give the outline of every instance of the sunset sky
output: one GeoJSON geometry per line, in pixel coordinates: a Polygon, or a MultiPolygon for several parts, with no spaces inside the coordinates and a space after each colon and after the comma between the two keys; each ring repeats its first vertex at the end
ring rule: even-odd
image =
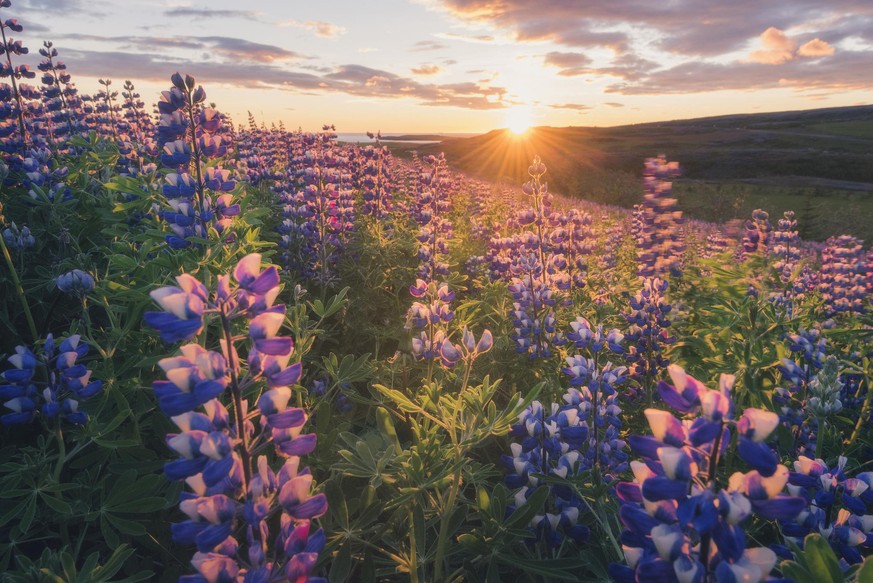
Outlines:
{"type": "Polygon", "coordinates": [[[219,108],[241,123],[250,109],[257,119],[312,130],[331,122],[341,131],[477,132],[510,125],[609,125],[734,113],[870,104],[873,85],[873,2],[858,0],[500,0],[253,0],[241,1],[72,0],[16,0],[0,16],[17,17],[26,30],[19,35],[34,57],[43,39],[54,42],[80,90],[97,91],[97,78],[112,78],[114,88],[131,78],[147,103],[153,103],[175,70],[195,76],[219,108]]]}

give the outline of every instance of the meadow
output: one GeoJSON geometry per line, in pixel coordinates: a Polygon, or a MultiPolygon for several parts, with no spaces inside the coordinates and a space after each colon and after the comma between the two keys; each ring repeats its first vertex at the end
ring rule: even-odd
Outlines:
{"type": "MultiPolygon", "coordinates": [[[[139,95],[133,81],[108,81],[93,96],[78,90],[55,45],[44,43],[38,73],[17,62],[27,48],[7,35],[23,32],[3,0],[0,130],[0,294],[0,580],[7,582],[330,582],[591,581],[691,583],[790,580],[800,583],[873,582],[873,393],[871,383],[873,250],[839,228],[870,214],[866,200],[837,205],[810,192],[799,203],[788,185],[759,206],[758,187],[679,181],[685,162],[646,143],[646,154],[627,154],[639,177],[555,142],[533,149],[534,137],[486,136],[465,160],[451,142],[405,147],[341,144],[332,126],[313,133],[229,118],[191,75],[169,71],[162,95],[139,95]],[[566,178],[581,158],[597,179],[566,178]],[[743,215],[731,225],[685,217],[683,209],[713,221],[743,215]],[[465,172],[475,163],[491,180],[465,172]]],[[[833,122],[829,130],[855,135],[854,127],[833,122]]]]}

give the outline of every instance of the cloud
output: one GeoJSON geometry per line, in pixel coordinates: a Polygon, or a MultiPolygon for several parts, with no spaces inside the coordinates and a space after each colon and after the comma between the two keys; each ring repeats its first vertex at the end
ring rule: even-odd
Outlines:
{"type": "Polygon", "coordinates": [[[615,108],[620,108],[626,106],[622,103],[618,102],[605,102],[604,105],[615,108]]]}
{"type": "Polygon", "coordinates": [[[435,35],[439,38],[450,40],[457,40],[470,43],[485,44],[492,43],[497,39],[492,35],[465,35],[454,33],[439,33],[435,35]]]}
{"type": "Polygon", "coordinates": [[[593,61],[586,55],[581,53],[569,52],[560,52],[554,51],[543,55],[543,61],[545,65],[557,67],[561,70],[557,74],[566,77],[577,76],[592,72],[588,66],[593,61]]]}
{"type": "Polygon", "coordinates": [[[324,38],[334,38],[342,35],[346,33],[346,28],[331,23],[320,21],[307,21],[303,22],[292,19],[276,23],[279,27],[287,27],[291,26],[310,30],[317,36],[324,38]]]}
{"type": "Polygon", "coordinates": [[[751,52],[750,59],[755,62],[766,64],[781,64],[793,59],[797,46],[796,42],[788,37],[785,32],[774,27],[770,27],[760,35],[760,41],[764,48],[751,52]]]}
{"type": "Polygon", "coordinates": [[[378,52],[379,50],[378,48],[370,47],[363,47],[356,50],[360,53],[365,53],[378,52]]]}
{"type": "Polygon", "coordinates": [[[429,40],[417,41],[410,50],[410,52],[423,52],[427,51],[440,50],[448,48],[448,45],[437,41],[429,40]]]}
{"type": "Polygon", "coordinates": [[[826,41],[816,38],[805,43],[798,48],[798,42],[790,38],[782,31],[770,26],[759,38],[764,48],[750,53],[750,59],[754,62],[773,65],[780,65],[798,57],[815,59],[835,55],[836,49],[826,41]]]}
{"type": "Polygon", "coordinates": [[[643,46],[682,56],[719,56],[743,49],[756,36],[753,32],[772,27],[785,31],[813,22],[830,23],[839,38],[826,38],[831,44],[849,35],[849,30],[836,30],[836,26],[861,28],[868,37],[873,36],[873,3],[856,0],[793,0],[789,2],[763,2],[759,0],[672,0],[668,2],[646,2],[639,0],[586,0],[583,5],[577,0],[433,0],[432,4],[464,23],[481,25],[509,35],[518,41],[536,42],[549,41],[569,47],[608,47],[619,53],[641,50],[643,46]]]}
{"type": "Polygon", "coordinates": [[[116,44],[125,49],[134,49],[146,51],[187,49],[201,51],[206,50],[211,54],[232,61],[240,60],[259,63],[268,63],[308,58],[303,55],[274,45],[263,44],[233,37],[215,36],[174,36],[170,37],[118,36],[111,37],[76,33],[59,35],[58,38],[69,40],[98,41],[116,44]]]}
{"type": "Polygon", "coordinates": [[[816,58],[835,55],[835,48],[825,41],[818,38],[813,39],[800,46],[796,54],[801,57],[816,58]]]}
{"type": "Polygon", "coordinates": [[[582,53],[568,52],[561,52],[553,51],[544,55],[544,64],[561,68],[576,68],[586,66],[592,62],[590,57],[582,53]]]}
{"type": "Polygon", "coordinates": [[[220,10],[205,8],[178,7],[169,9],[164,11],[164,15],[168,17],[176,17],[201,19],[218,18],[239,20],[239,19],[256,21],[260,20],[261,13],[255,11],[235,10],[220,10]]]}
{"type": "Polygon", "coordinates": [[[591,106],[582,104],[567,103],[563,104],[550,104],[549,107],[556,109],[566,109],[575,110],[580,112],[591,109],[591,106]]]}
{"type": "Polygon", "coordinates": [[[412,73],[417,75],[428,76],[435,75],[441,72],[442,70],[439,66],[435,65],[429,65],[425,64],[418,67],[410,69],[412,73]]]}
{"type": "Polygon", "coordinates": [[[778,69],[769,64],[756,62],[715,63],[700,61],[692,61],[668,68],[641,73],[637,77],[625,79],[608,87],[605,92],[626,95],[682,94],[729,90],[753,91],[763,89],[788,88],[800,91],[828,91],[836,93],[852,90],[873,90],[873,59],[868,51],[842,51],[826,59],[813,62],[803,59],[794,59],[780,65],[778,69]]]}
{"type": "Polygon", "coordinates": [[[79,50],[67,49],[64,54],[71,74],[101,78],[108,72],[125,71],[127,77],[137,81],[169,82],[169,77],[175,70],[190,74],[209,91],[208,83],[222,83],[242,88],[279,89],[312,95],[324,93],[342,93],[361,97],[394,99],[403,98],[414,99],[425,106],[446,106],[477,110],[500,109],[505,107],[505,88],[469,82],[446,84],[424,83],[386,71],[353,64],[336,67],[325,73],[293,71],[272,62],[205,62],[201,59],[189,60],[168,57],[162,54],[141,50],[136,52],[79,50]]]}

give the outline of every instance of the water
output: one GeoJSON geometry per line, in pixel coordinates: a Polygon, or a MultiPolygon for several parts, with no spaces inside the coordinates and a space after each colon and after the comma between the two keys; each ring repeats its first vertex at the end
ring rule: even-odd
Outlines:
{"type": "MultiPolygon", "coordinates": [[[[366,133],[351,133],[337,132],[337,140],[341,142],[347,142],[371,144],[376,142],[368,137],[366,133]]],[[[392,132],[383,134],[383,142],[386,141],[384,136],[431,136],[435,134],[429,134],[405,132],[392,132]]],[[[418,144],[428,144],[439,143],[443,140],[416,140],[402,140],[401,143],[418,144]]],[[[469,137],[477,134],[465,133],[440,133],[440,135],[446,138],[465,137],[469,137]]]]}

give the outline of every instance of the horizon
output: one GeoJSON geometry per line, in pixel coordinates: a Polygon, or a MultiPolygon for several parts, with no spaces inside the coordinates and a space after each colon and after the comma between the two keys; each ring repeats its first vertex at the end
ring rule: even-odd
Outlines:
{"type": "Polygon", "coordinates": [[[536,127],[610,127],[706,117],[868,105],[873,76],[873,6],[856,0],[837,0],[824,7],[810,0],[762,5],[748,0],[726,7],[715,1],[678,0],[667,6],[641,6],[635,0],[595,1],[581,10],[568,0],[546,0],[530,6],[523,0],[383,0],[371,11],[359,3],[337,0],[314,6],[295,3],[279,6],[266,0],[252,0],[244,10],[228,0],[207,3],[169,0],[157,3],[140,0],[13,0],[13,6],[2,10],[3,18],[18,18],[25,30],[16,36],[31,50],[24,62],[37,63],[42,39],[53,41],[79,89],[96,93],[100,77],[113,79],[114,90],[131,78],[146,104],[155,103],[174,72],[193,75],[219,110],[243,124],[250,110],[257,121],[314,131],[327,122],[343,133],[485,133],[495,129],[536,127]]]}

